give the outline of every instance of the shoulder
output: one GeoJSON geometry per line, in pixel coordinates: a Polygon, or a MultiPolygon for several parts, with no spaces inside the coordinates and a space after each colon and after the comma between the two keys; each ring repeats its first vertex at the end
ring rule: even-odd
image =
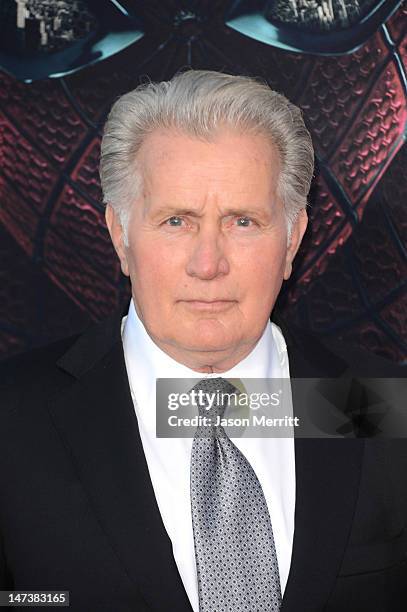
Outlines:
{"type": "Polygon", "coordinates": [[[62,339],[42,347],[36,348],[0,362],[0,412],[18,407],[24,398],[30,394],[36,396],[40,393],[46,395],[61,384],[64,375],[57,366],[57,361],[76,341],[80,334],[76,334],[62,339]]]}
{"type": "Polygon", "coordinates": [[[53,395],[67,386],[106,354],[113,345],[121,339],[120,326],[123,311],[119,310],[101,321],[92,322],[80,333],[62,339],[42,347],[34,349],[5,361],[0,362],[0,415],[23,405],[31,407],[42,403],[44,399],[53,395]]]}
{"type": "Polygon", "coordinates": [[[394,377],[403,378],[407,377],[407,365],[400,364],[392,361],[384,357],[358,346],[334,337],[324,337],[319,340],[327,349],[345,361],[349,369],[356,375],[363,377],[394,377]]]}
{"type": "Polygon", "coordinates": [[[273,317],[273,321],[280,328],[286,343],[290,361],[295,363],[296,377],[318,376],[335,377],[340,376],[346,371],[356,377],[388,378],[405,378],[407,374],[407,366],[393,362],[356,345],[342,340],[339,336],[331,335],[322,335],[288,322],[279,315],[273,317]]]}

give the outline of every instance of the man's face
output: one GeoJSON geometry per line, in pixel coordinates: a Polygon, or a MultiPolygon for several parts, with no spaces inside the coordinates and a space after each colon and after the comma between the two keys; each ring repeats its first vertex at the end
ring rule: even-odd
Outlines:
{"type": "Polygon", "coordinates": [[[174,131],[157,130],[147,137],[139,152],[137,162],[143,177],[143,191],[133,204],[128,229],[129,247],[124,247],[121,227],[112,209],[108,206],[106,218],[124,273],[130,275],[133,296],[137,312],[149,334],[159,347],[179,361],[199,371],[222,371],[231,367],[249,353],[262,334],[284,279],[290,276],[292,262],[306,227],[306,215],[304,210],[293,229],[291,244],[287,248],[287,232],[283,206],[276,193],[280,166],[278,153],[262,135],[243,134],[225,129],[208,142],[174,131]]]}

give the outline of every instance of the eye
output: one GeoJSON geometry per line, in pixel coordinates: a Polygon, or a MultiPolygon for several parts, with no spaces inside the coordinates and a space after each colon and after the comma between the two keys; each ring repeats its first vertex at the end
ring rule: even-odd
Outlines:
{"type": "Polygon", "coordinates": [[[172,216],[164,223],[172,227],[181,227],[183,222],[183,220],[181,217],[177,216],[172,216]]]}
{"type": "Polygon", "coordinates": [[[238,217],[236,221],[237,221],[237,226],[240,227],[250,227],[250,226],[253,222],[253,220],[248,217],[244,216],[242,217],[238,217]]]}

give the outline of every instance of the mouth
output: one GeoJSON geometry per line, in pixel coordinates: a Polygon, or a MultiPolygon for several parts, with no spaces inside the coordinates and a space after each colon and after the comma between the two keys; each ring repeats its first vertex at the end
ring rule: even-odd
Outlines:
{"type": "Polygon", "coordinates": [[[236,300],[179,300],[189,309],[194,311],[205,312],[221,312],[229,309],[237,303],[236,300]]]}

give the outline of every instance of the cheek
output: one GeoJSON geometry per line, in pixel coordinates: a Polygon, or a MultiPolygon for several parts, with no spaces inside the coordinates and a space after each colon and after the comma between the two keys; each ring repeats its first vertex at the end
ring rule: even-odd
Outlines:
{"type": "Polygon", "coordinates": [[[239,264],[236,268],[238,272],[239,284],[245,299],[243,303],[251,314],[250,316],[262,318],[267,315],[273,307],[278,294],[282,286],[285,263],[284,251],[280,248],[271,248],[269,244],[267,249],[263,245],[250,254],[246,253],[246,258],[242,252],[239,264]]]}
{"type": "Polygon", "coordinates": [[[151,296],[156,300],[157,296],[166,294],[182,282],[182,272],[184,265],[181,259],[182,252],[162,241],[154,240],[140,240],[134,244],[128,257],[131,281],[134,290],[138,290],[143,297],[151,296]]]}
{"type": "Polygon", "coordinates": [[[242,279],[244,279],[253,286],[262,286],[265,293],[268,287],[278,283],[284,272],[286,247],[285,244],[270,244],[269,241],[262,241],[253,247],[241,248],[236,251],[234,259],[235,267],[242,279]]]}

